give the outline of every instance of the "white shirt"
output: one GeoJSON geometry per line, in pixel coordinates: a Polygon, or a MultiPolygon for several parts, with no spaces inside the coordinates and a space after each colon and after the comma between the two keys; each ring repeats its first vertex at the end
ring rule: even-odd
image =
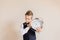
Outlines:
{"type": "Polygon", "coordinates": [[[30,27],[26,27],[24,30],[23,25],[22,23],[21,28],[21,34],[23,35],[28,32],[29,28],[30,27]]]}

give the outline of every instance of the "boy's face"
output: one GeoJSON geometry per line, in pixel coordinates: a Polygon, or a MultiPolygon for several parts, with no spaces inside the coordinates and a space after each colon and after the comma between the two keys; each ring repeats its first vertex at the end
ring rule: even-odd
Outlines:
{"type": "Polygon", "coordinates": [[[25,20],[27,23],[32,21],[32,15],[28,16],[29,15],[25,15],[25,20]]]}

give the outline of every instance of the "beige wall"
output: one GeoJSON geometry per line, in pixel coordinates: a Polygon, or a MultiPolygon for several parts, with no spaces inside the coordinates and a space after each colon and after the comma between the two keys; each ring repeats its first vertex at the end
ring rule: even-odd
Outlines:
{"type": "Polygon", "coordinates": [[[19,30],[20,30],[20,25],[24,20],[24,15],[26,11],[30,9],[31,10],[33,11],[34,15],[34,17],[40,17],[38,18],[42,17],[44,21],[44,23],[43,27],[44,25],[43,32],[39,33],[35,33],[37,34],[37,40],[60,40],[60,1],[58,0],[0,0],[0,40],[22,40],[22,37],[19,30]]]}

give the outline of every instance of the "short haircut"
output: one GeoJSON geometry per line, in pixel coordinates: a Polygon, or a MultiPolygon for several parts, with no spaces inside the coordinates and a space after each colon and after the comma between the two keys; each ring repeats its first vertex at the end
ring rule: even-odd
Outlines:
{"type": "Polygon", "coordinates": [[[33,12],[30,10],[29,10],[24,14],[29,16],[32,15],[33,17],[33,12]]]}

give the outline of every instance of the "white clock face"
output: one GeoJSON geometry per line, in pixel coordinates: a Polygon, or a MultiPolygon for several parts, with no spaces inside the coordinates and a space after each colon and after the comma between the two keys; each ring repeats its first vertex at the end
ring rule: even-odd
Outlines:
{"type": "Polygon", "coordinates": [[[36,29],[37,27],[41,27],[42,22],[38,19],[34,19],[32,22],[32,28],[36,29]]]}

